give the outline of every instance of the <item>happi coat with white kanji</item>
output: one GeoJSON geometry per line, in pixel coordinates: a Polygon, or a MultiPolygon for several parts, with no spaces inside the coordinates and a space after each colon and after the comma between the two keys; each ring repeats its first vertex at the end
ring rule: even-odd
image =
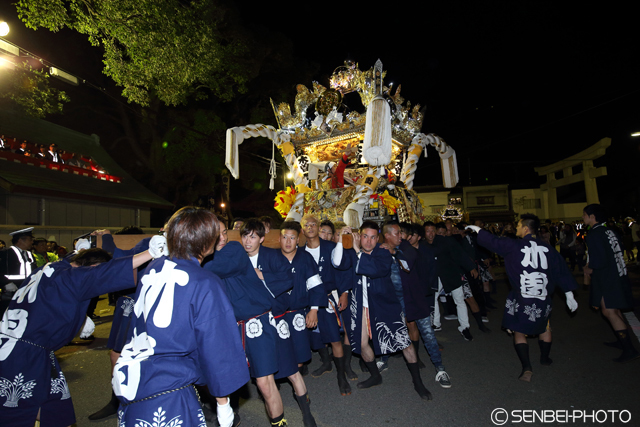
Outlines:
{"type": "Polygon", "coordinates": [[[633,306],[631,286],[624,258],[623,247],[615,232],[599,222],[586,235],[589,258],[589,267],[593,269],[590,291],[590,306],[600,307],[603,297],[607,308],[625,309],[633,306]]]}
{"type": "Polygon", "coordinates": [[[54,352],[69,343],[79,331],[86,318],[86,312],[91,298],[128,287],[133,280],[133,273],[131,256],[90,267],[72,267],[67,259],[45,265],[26,279],[15,293],[0,323],[0,424],[8,426],[34,426],[39,408],[43,408],[40,418],[42,425],[57,426],[67,426],[75,423],[75,416],[66,380],[54,352]]]}
{"type": "Polygon", "coordinates": [[[161,257],[151,262],[139,281],[128,338],[114,369],[112,381],[113,389],[121,404],[118,414],[120,427],[155,425],[158,420],[163,420],[164,425],[207,426],[193,385],[206,385],[211,395],[219,397],[227,396],[249,381],[249,373],[232,307],[223,289],[221,281],[216,275],[200,267],[198,260],[161,257]]]}
{"type": "Polygon", "coordinates": [[[547,324],[552,308],[552,296],[556,286],[560,287],[564,293],[577,288],[577,284],[561,255],[552,247],[544,242],[529,235],[521,239],[500,238],[485,230],[481,230],[478,234],[478,244],[496,253],[504,258],[506,271],[512,287],[506,301],[503,319],[502,327],[514,331],[529,335],[537,335],[545,332],[547,324]]]}

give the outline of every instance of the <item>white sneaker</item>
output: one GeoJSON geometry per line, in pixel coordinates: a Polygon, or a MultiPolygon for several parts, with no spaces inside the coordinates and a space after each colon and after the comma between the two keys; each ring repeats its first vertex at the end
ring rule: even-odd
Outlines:
{"type": "Polygon", "coordinates": [[[437,382],[444,388],[451,388],[451,384],[449,375],[444,371],[440,371],[436,374],[435,381],[437,382]]]}
{"type": "Polygon", "coordinates": [[[459,316],[451,314],[453,315],[445,315],[444,318],[446,320],[457,320],[459,316]]]}
{"type": "Polygon", "coordinates": [[[482,316],[482,322],[487,323],[489,323],[489,320],[487,316],[482,316]]]}
{"type": "Polygon", "coordinates": [[[378,367],[379,372],[382,372],[388,369],[388,362],[378,361],[376,363],[377,369],[378,367]]]}

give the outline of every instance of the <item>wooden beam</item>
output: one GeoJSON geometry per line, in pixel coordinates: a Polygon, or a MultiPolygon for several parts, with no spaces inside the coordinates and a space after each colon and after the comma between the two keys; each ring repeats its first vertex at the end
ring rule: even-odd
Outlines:
{"type": "MultiPolygon", "coordinates": [[[[115,245],[120,249],[126,250],[131,249],[140,241],[148,237],[155,236],[152,234],[150,235],[113,235],[115,245]]],[[[279,229],[272,229],[265,237],[263,244],[263,246],[273,248],[280,249],[280,245],[279,241],[280,231],[279,229]]],[[[241,242],[241,237],[239,231],[235,230],[228,230],[227,235],[228,237],[228,241],[236,241],[241,242]]],[[[304,234],[301,233],[299,239],[299,245],[302,246],[306,244],[306,240],[304,234]]],[[[102,247],[102,241],[101,236],[98,236],[97,245],[98,248],[102,247]]]]}

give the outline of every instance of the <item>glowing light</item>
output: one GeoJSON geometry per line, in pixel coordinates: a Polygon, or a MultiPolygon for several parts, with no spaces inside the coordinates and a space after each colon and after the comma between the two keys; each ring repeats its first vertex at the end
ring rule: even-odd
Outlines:
{"type": "Polygon", "coordinates": [[[221,208],[225,208],[226,207],[225,203],[221,203],[220,206],[221,208]]]}
{"type": "Polygon", "coordinates": [[[640,136],[640,132],[635,132],[630,135],[633,137],[635,137],[640,136]]]}
{"type": "Polygon", "coordinates": [[[13,62],[2,57],[0,57],[0,67],[15,68],[15,64],[13,62]]]}
{"type": "Polygon", "coordinates": [[[293,175],[290,171],[289,174],[288,172],[286,176],[287,178],[288,179],[292,179],[293,177],[293,175]]]}
{"type": "Polygon", "coordinates": [[[10,29],[8,23],[6,22],[1,22],[0,25],[0,36],[4,37],[5,36],[9,33],[10,29]]]}
{"type": "Polygon", "coordinates": [[[55,67],[50,67],[49,71],[52,76],[73,85],[77,85],[80,83],[79,82],[78,78],[66,72],[55,67]]]}

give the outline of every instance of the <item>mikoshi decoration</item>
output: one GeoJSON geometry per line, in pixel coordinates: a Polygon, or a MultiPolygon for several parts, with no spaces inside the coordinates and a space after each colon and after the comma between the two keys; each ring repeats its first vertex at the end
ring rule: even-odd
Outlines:
{"type": "MultiPolygon", "coordinates": [[[[363,208],[372,202],[371,196],[376,194],[384,200],[387,185],[404,183],[405,196],[398,198],[397,214],[419,216],[412,207],[403,205],[419,198],[412,189],[419,158],[423,151],[426,158],[428,145],[435,147],[440,157],[444,186],[450,188],[458,184],[456,152],[435,134],[422,134],[423,113],[419,104],[413,106],[401,96],[401,87],[384,86],[386,73],[379,59],[373,68],[365,71],[360,70],[357,63],[347,62],[335,70],[329,81],[330,88],[313,81],[311,90],[301,84],[297,85],[293,114],[289,104],[272,102],[279,129],[269,125],[257,124],[227,129],[226,165],[235,179],[240,177],[238,157],[239,146],[244,139],[261,136],[269,138],[280,151],[292,174],[295,187],[281,192],[283,201],[276,200],[277,208],[283,217],[287,199],[291,202],[285,219],[299,221],[306,210],[304,199],[312,201],[332,190],[315,178],[326,162],[339,161],[347,145],[357,146],[359,152],[354,170],[357,180],[344,180],[347,185],[355,187],[351,201],[342,207],[350,216],[362,214],[363,208]],[[352,107],[344,107],[343,103],[350,99],[344,96],[356,92],[367,113],[361,114],[352,107]]],[[[321,217],[340,219],[344,217],[344,212],[321,213],[321,217]]]]}
{"type": "Polygon", "coordinates": [[[369,197],[375,200],[379,200],[386,209],[395,215],[396,211],[400,204],[399,200],[393,197],[389,193],[387,189],[381,194],[374,194],[369,197]]]}
{"type": "Polygon", "coordinates": [[[291,208],[295,201],[296,195],[296,190],[292,187],[287,187],[287,190],[282,190],[278,192],[275,198],[274,208],[278,211],[283,218],[286,218],[291,208]]]}
{"type": "Polygon", "coordinates": [[[464,216],[464,212],[462,208],[454,205],[447,205],[442,208],[439,214],[443,221],[449,219],[456,221],[460,221],[464,216]]]}

